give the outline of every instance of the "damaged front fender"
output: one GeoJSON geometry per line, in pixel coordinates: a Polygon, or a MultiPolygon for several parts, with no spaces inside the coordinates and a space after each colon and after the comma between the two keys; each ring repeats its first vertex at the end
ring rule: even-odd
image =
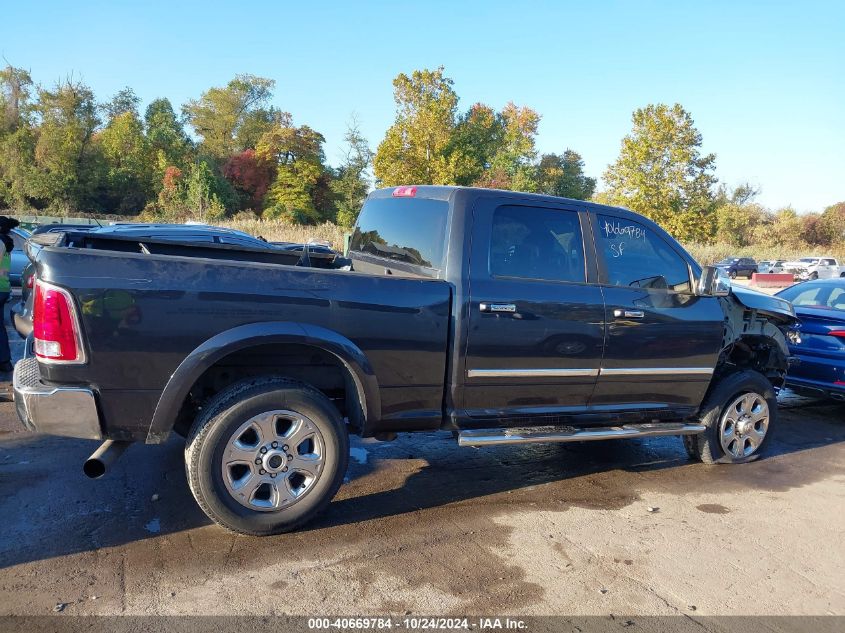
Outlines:
{"type": "Polygon", "coordinates": [[[784,299],[747,288],[739,287],[732,285],[730,295],[743,306],[773,319],[779,324],[789,326],[798,322],[792,303],[784,299]]]}

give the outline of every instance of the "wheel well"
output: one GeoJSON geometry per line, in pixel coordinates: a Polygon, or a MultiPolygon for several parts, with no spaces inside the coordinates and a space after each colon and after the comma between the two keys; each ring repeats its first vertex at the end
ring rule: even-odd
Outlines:
{"type": "Polygon", "coordinates": [[[185,435],[202,407],[215,395],[234,383],[246,378],[265,375],[281,376],[302,382],[316,388],[329,398],[343,417],[347,417],[352,430],[360,432],[363,426],[363,406],[353,374],[337,356],[319,347],[303,344],[280,343],[250,347],[236,351],[220,359],[204,371],[191,387],[181,407],[174,426],[176,432],[185,435]]]}
{"type": "Polygon", "coordinates": [[[772,337],[764,335],[744,335],[732,342],[722,350],[718,361],[714,378],[721,378],[728,374],[743,370],[750,369],[762,374],[770,381],[775,388],[779,388],[783,385],[788,365],[788,360],[781,344],[772,337]]]}

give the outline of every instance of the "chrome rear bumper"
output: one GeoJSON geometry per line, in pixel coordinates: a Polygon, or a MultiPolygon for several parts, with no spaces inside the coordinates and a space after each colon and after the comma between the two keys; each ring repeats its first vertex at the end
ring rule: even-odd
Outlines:
{"type": "Polygon", "coordinates": [[[95,397],[91,389],[80,387],[56,387],[45,385],[41,380],[40,370],[35,357],[25,357],[15,365],[13,383],[15,404],[18,416],[27,429],[47,434],[90,439],[103,439],[95,397]]]}

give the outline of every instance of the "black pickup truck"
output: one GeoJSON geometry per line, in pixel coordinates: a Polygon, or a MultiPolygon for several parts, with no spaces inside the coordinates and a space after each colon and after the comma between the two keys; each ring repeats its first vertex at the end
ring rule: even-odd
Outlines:
{"type": "Polygon", "coordinates": [[[763,451],[777,423],[775,392],[784,382],[794,311],[788,301],[734,288],[712,268],[702,268],[658,225],[628,210],[539,195],[459,187],[410,186],[372,192],[363,207],[350,245],[351,271],[291,266],[298,257],[234,246],[161,243],[152,240],[71,232],[36,237],[27,248],[35,266],[33,333],[13,378],[19,417],[28,428],[47,433],[106,441],[84,466],[88,475],[99,476],[129,442],[163,443],[174,431],[187,437],[185,453],[188,482],[201,508],[216,522],[236,532],[263,535],[295,529],[325,507],[341,485],[347,464],[349,433],[389,440],[399,432],[451,429],[462,446],[533,442],[562,442],[667,435],[682,436],[690,456],[708,462],[747,463],[763,451]]]}

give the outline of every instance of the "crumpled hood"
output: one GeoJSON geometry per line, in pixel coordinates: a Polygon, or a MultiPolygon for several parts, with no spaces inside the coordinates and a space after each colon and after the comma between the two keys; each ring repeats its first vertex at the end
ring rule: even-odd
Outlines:
{"type": "Polygon", "coordinates": [[[731,295],[738,301],[747,308],[754,309],[769,315],[788,324],[796,323],[798,320],[794,309],[792,305],[788,300],[775,296],[770,295],[748,288],[735,285],[731,285],[731,295]]]}

